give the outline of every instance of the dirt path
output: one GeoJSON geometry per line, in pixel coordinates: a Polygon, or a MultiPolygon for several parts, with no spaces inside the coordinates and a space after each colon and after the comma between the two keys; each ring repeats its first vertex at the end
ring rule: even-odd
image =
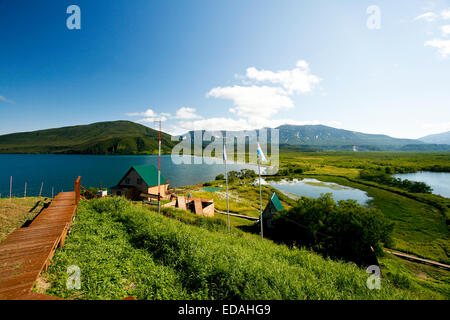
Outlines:
{"type": "Polygon", "coordinates": [[[420,258],[412,255],[399,252],[386,249],[384,249],[384,252],[389,253],[402,258],[405,259],[410,260],[415,262],[427,264],[442,268],[449,270],[450,270],[450,265],[445,264],[435,261],[427,259],[420,258]]]}

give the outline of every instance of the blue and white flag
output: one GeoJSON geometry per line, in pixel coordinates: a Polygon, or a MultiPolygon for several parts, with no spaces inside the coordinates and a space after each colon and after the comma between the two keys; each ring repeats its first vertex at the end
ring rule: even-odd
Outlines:
{"type": "Polygon", "coordinates": [[[257,149],[257,154],[262,162],[267,162],[267,160],[263,152],[259,143],[258,142],[257,149]]]}
{"type": "Polygon", "coordinates": [[[223,162],[226,163],[227,159],[226,148],[224,143],[223,148],[223,162]]]}

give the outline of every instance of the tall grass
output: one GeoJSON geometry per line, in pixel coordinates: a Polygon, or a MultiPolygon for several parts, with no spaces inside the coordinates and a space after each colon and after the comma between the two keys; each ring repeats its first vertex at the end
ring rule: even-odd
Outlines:
{"type": "Polygon", "coordinates": [[[116,298],[130,294],[142,299],[175,298],[216,299],[406,299],[411,297],[407,292],[396,288],[387,281],[382,281],[381,290],[369,290],[366,286],[367,274],[355,265],[327,260],[309,251],[296,249],[290,249],[267,240],[262,241],[259,237],[242,233],[228,235],[222,231],[212,231],[171,219],[134,205],[121,198],[91,200],[82,204],[81,213],[65,250],[56,256],[56,265],[50,269],[48,277],[57,292],[68,294],[58,278],[69,264],[79,264],[83,275],[82,298],[116,298]],[[121,278],[128,276],[127,285],[121,285],[121,278]],[[84,264],[88,265],[88,270],[83,274],[84,264]],[[109,270],[116,268],[115,273],[109,270]]]}

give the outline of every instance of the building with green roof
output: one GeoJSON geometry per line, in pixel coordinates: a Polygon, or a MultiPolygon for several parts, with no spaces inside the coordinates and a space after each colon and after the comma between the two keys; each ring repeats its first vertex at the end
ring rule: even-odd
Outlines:
{"type": "MultiPolygon", "coordinates": [[[[149,199],[158,199],[158,171],[154,165],[137,165],[136,166],[132,166],[122,178],[116,186],[110,188],[112,196],[124,196],[132,200],[149,199]]],[[[170,194],[168,193],[169,183],[161,174],[160,181],[160,186],[159,190],[161,199],[170,199],[170,194]]]]}
{"type": "Polygon", "coordinates": [[[272,225],[272,219],[275,214],[280,211],[284,210],[284,208],[275,192],[274,192],[269,202],[265,208],[263,212],[263,221],[265,226],[267,227],[271,227],[272,225]]]}

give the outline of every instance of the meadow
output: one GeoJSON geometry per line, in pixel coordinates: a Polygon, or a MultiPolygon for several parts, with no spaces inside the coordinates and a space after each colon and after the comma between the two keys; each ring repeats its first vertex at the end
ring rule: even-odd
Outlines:
{"type": "Polygon", "coordinates": [[[204,224],[189,222],[193,215],[187,212],[180,213],[191,217],[184,221],[180,218],[174,219],[169,216],[158,215],[155,211],[134,205],[125,199],[110,198],[82,202],[71,234],[64,249],[58,251],[47,273],[43,274],[40,283],[48,283],[35,290],[46,289],[46,293],[65,298],[80,299],[118,299],[131,295],[139,299],[408,299],[421,298],[415,292],[398,288],[388,280],[382,279],[381,290],[369,290],[366,285],[368,274],[354,264],[326,259],[308,250],[285,247],[234,228],[231,234],[226,234],[226,225],[218,220],[204,224]],[[81,268],[81,290],[68,290],[65,285],[68,277],[66,268],[75,264],[81,268]]]}
{"type": "Polygon", "coordinates": [[[42,210],[44,203],[49,201],[47,198],[31,197],[25,198],[12,198],[11,200],[8,198],[0,198],[0,242],[6,238],[12,231],[25,225],[30,221],[42,210]]]}

